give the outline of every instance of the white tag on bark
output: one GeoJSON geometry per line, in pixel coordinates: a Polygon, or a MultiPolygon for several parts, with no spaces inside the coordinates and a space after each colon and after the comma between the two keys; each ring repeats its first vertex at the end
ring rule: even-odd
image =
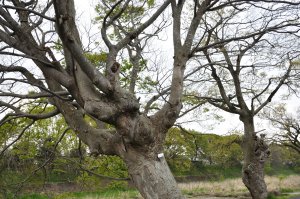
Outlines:
{"type": "Polygon", "coordinates": [[[159,153],[157,156],[159,159],[165,156],[164,155],[163,153],[159,153]]]}

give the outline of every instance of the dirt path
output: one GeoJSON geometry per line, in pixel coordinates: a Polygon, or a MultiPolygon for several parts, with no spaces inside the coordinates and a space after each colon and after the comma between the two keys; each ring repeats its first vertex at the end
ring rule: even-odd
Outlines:
{"type": "Polygon", "coordinates": [[[208,196],[198,196],[196,197],[188,197],[188,199],[251,199],[251,197],[222,197],[208,196]]]}
{"type": "MultiPolygon", "coordinates": [[[[196,197],[188,197],[188,199],[251,199],[251,197],[223,197],[207,196],[198,196],[196,197]]],[[[289,195],[290,197],[290,199],[300,199],[300,192],[295,192],[291,193],[287,193],[283,195],[289,195]]]]}
{"type": "Polygon", "coordinates": [[[191,199],[236,199],[238,198],[228,197],[216,197],[204,196],[200,196],[198,197],[188,198],[191,199]]]}

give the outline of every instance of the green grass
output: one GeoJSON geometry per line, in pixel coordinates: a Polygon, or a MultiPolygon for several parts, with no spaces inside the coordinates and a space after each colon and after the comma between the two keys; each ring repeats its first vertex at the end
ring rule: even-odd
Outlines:
{"type": "Polygon", "coordinates": [[[135,198],[138,196],[138,192],[134,190],[121,191],[117,190],[105,190],[107,191],[91,192],[85,192],[69,193],[61,194],[54,197],[56,199],[79,199],[88,199],[90,198],[92,199],[117,198],[115,199],[120,198],[120,199],[127,198],[135,198]]]}
{"type": "Polygon", "coordinates": [[[22,194],[24,195],[18,197],[18,199],[107,199],[111,198],[116,199],[137,198],[139,194],[137,191],[132,189],[124,190],[109,189],[105,189],[100,191],[94,192],[78,192],[66,193],[51,195],[48,196],[44,194],[32,193],[34,194],[22,194]]]}
{"type": "Polygon", "coordinates": [[[285,176],[298,174],[298,176],[300,172],[300,168],[299,166],[295,167],[286,167],[282,166],[272,167],[270,165],[266,164],[264,170],[266,175],[273,176],[285,176]]]}
{"type": "Polygon", "coordinates": [[[18,197],[20,199],[47,199],[50,197],[45,196],[47,195],[37,194],[28,194],[18,197]]]}
{"type": "Polygon", "coordinates": [[[266,198],[269,199],[289,199],[296,198],[300,198],[300,195],[284,195],[276,196],[272,194],[271,194],[266,198]]]}
{"type": "MultiPolygon", "coordinates": [[[[124,198],[137,198],[139,195],[138,191],[129,188],[126,182],[112,182],[100,190],[97,183],[93,183],[89,186],[84,188],[84,192],[64,193],[60,194],[56,193],[48,193],[47,195],[44,193],[33,193],[34,187],[39,186],[42,182],[36,179],[40,176],[36,175],[25,187],[24,192],[32,192],[29,194],[24,194],[18,197],[18,199],[61,199],[65,198],[84,199],[102,199],[115,198],[119,199],[124,198]]],[[[189,186],[187,189],[183,188],[183,194],[193,196],[197,195],[210,194],[211,190],[219,191],[216,195],[224,194],[223,187],[219,188],[216,184],[212,187],[204,188],[209,184],[217,183],[226,184],[226,180],[235,179],[239,179],[238,185],[243,185],[240,179],[241,177],[241,168],[235,167],[227,168],[229,167],[211,166],[203,166],[202,168],[198,168],[197,172],[192,174],[199,178],[197,180],[206,186],[193,185],[188,177],[194,177],[192,176],[183,176],[180,185],[185,183],[189,186]]],[[[266,168],[271,174],[276,172],[276,175],[271,175],[274,179],[271,180],[275,182],[273,186],[268,185],[268,188],[273,190],[275,189],[281,193],[300,191],[300,186],[296,187],[292,187],[286,182],[293,182],[290,180],[290,174],[297,173],[296,170],[284,168],[266,168]]],[[[14,173],[8,172],[4,173],[7,180],[10,175],[13,179],[10,181],[4,181],[0,182],[0,188],[2,183],[5,185],[20,180],[22,176],[22,173],[14,173]]],[[[288,199],[293,196],[279,196],[270,195],[268,199],[288,199]]],[[[231,189],[238,186],[234,185],[225,193],[229,194],[241,191],[239,190],[236,191],[231,189]]],[[[8,187],[6,193],[14,193],[14,187],[8,187]]],[[[54,175],[50,179],[54,181],[59,181],[59,176],[54,175]]],[[[298,177],[295,181],[300,181],[298,177]]],[[[246,192],[246,189],[242,190],[246,192]]]]}

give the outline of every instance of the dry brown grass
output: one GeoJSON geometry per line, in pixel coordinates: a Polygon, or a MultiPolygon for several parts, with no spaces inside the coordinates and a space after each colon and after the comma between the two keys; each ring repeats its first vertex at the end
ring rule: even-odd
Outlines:
{"type": "MultiPolygon", "coordinates": [[[[244,185],[241,179],[229,179],[219,182],[203,182],[181,183],[179,185],[180,189],[182,189],[185,194],[190,195],[203,195],[226,196],[230,196],[247,195],[248,193],[247,189],[244,185]]],[[[300,175],[291,175],[284,177],[273,177],[267,176],[265,179],[268,187],[268,191],[277,191],[300,190],[300,175]]]]}
{"type": "Polygon", "coordinates": [[[279,177],[266,177],[266,181],[268,188],[269,191],[287,190],[300,190],[300,176],[298,175],[289,175],[291,176],[279,177]]]}
{"type": "MultiPolygon", "coordinates": [[[[249,196],[249,194],[241,179],[227,179],[227,180],[216,182],[201,182],[183,183],[179,183],[179,188],[184,191],[182,192],[189,197],[196,198],[209,198],[209,196],[217,196],[230,197],[230,196],[234,197],[239,196],[239,198],[243,198],[249,196]]],[[[291,176],[279,177],[273,177],[267,176],[265,179],[268,187],[268,191],[296,190],[300,191],[300,175],[289,175],[291,176]]],[[[82,197],[82,199],[140,199],[142,198],[139,193],[138,194],[136,190],[135,195],[131,192],[116,193],[115,195],[110,194],[106,196],[104,195],[98,196],[94,196],[96,195],[90,196],[82,197]]],[[[73,197],[63,197],[69,199],[73,197]]]]}

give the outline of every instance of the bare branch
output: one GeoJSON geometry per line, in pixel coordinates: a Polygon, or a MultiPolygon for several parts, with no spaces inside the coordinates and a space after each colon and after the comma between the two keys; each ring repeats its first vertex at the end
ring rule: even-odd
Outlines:
{"type": "Polygon", "coordinates": [[[27,11],[31,13],[35,14],[41,17],[50,21],[55,22],[55,18],[49,17],[45,15],[42,14],[42,13],[35,11],[31,9],[21,7],[13,6],[5,5],[3,5],[0,7],[7,8],[18,10],[27,11]]]}
{"type": "Polygon", "coordinates": [[[291,60],[289,60],[289,66],[286,72],[283,77],[281,77],[280,81],[277,85],[275,89],[273,89],[273,90],[268,97],[259,107],[254,110],[253,111],[255,116],[263,107],[264,107],[269,103],[273,100],[272,99],[277,92],[285,82],[288,78],[291,71],[291,69],[293,65],[291,60]]]}

